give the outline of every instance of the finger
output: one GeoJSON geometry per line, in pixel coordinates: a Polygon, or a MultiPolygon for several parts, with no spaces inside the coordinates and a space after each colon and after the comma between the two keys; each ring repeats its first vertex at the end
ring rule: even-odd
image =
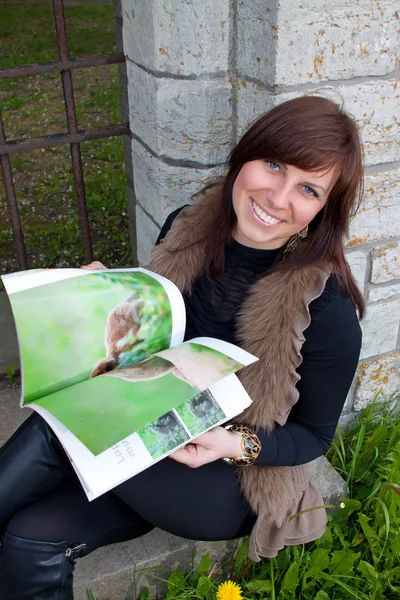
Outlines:
{"type": "Polygon", "coordinates": [[[89,270],[101,270],[108,269],[99,261],[94,261],[86,265],[81,266],[82,269],[89,270]]]}
{"type": "Polygon", "coordinates": [[[84,268],[94,270],[99,270],[106,269],[106,267],[99,261],[93,261],[87,265],[85,265],[81,268],[84,268]]]}
{"type": "Polygon", "coordinates": [[[205,448],[202,446],[196,445],[195,447],[192,443],[170,455],[171,458],[188,466],[191,468],[196,468],[215,461],[219,459],[220,455],[213,450],[205,448]]]}
{"type": "Polygon", "coordinates": [[[196,456],[197,452],[197,449],[195,445],[191,443],[189,443],[170,454],[171,457],[178,455],[178,456],[187,457],[191,457],[196,456]]]}
{"type": "Polygon", "coordinates": [[[215,427],[193,439],[192,443],[201,445],[206,446],[210,444],[213,445],[218,438],[220,432],[218,430],[222,428],[216,427],[215,427]]]}
{"type": "Polygon", "coordinates": [[[178,451],[170,455],[168,457],[177,462],[188,465],[191,459],[190,460],[190,456],[180,453],[180,451],[178,451]]]}
{"type": "Polygon", "coordinates": [[[209,441],[214,438],[213,437],[213,433],[212,435],[213,430],[210,430],[210,431],[203,433],[197,437],[192,440],[193,445],[194,444],[207,445],[207,441],[209,441]]]}
{"type": "Polygon", "coordinates": [[[170,455],[168,457],[191,468],[195,468],[200,465],[199,458],[196,454],[192,454],[189,450],[188,452],[185,448],[181,448],[170,455]]]}

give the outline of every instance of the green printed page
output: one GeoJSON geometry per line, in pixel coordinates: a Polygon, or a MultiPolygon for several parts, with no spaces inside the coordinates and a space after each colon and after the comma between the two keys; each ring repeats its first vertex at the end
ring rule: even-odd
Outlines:
{"type": "Polygon", "coordinates": [[[9,295],[17,328],[23,369],[24,387],[24,405],[58,391],[88,380],[93,370],[107,355],[106,343],[108,318],[113,314],[114,337],[109,335],[109,345],[113,345],[118,357],[116,365],[109,365],[104,370],[133,364],[154,353],[168,347],[171,339],[172,323],[172,313],[169,298],[161,283],[144,272],[91,272],[84,276],[73,277],[17,292],[9,295]]]}
{"type": "Polygon", "coordinates": [[[162,376],[147,380],[139,381],[126,380],[117,376],[105,375],[88,380],[40,399],[34,403],[44,408],[52,414],[84,444],[93,454],[98,455],[123,439],[159,418],[173,408],[197,394],[197,390],[171,372],[168,372],[162,376]]]}
{"type": "MultiPolygon", "coordinates": [[[[40,399],[34,403],[41,406],[53,415],[83,443],[93,454],[97,455],[134,433],[145,434],[147,444],[150,437],[159,436],[161,424],[160,417],[171,421],[172,415],[167,414],[174,408],[186,424],[187,431],[201,431],[195,428],[190,416],[190,410],[194,411],[193,415],[199,419],[199,414],[206,410],[210,417],[217,405],[213,405],[205,390],[215,383],[242,368],[242,363],[213,348],[197,343],[190,342],[162,351],[135,364],[128,366],[123,365],[105,374],[88,380],[40,399]],[[190,409],[185,411],[185,404],[191,400],[190,409]],[[182,414],[178,407],[183,408],[182,414]]],[[[183,434],[182,423],[176,422],[176,429],[183,434]]],[[[162,445],[157,442],[157,452],[161,452],[162,445]]],[[[206,423],[203,418],[202,425],[204,431],[206,423]]],[[[174,437],[174,446],[179,445],[174,437]]]]}

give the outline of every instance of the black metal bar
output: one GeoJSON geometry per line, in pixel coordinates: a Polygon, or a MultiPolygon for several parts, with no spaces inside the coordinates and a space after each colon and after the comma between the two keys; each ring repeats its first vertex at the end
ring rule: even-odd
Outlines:
{"type": "Polygon", "coordinates": [[[0,78],[6,78],[56,72],[60,72],[68,70],[79,69],[88,67],[124,63],[125,61],[125,57],[123,53],[118,53],[87,58],[73,59],[63,62],[55,61],[51,62],[27,65],[5,68],[0,69],[0,78]]]}
{"type": "MultiPolygon", "coordinates": [[[[28,269],[28,264],[24,240],[19,212],[13,179],[10,160],[8,155],[6,154],[0,156],[0,161],[8,207],[16,248],[18,261],[21,269],[28,269]]],[[[0,111],[0,144],[5,146],[6,140],[4,127],[0,111]]]]}
{"type": "MultiPolygon", "coordinates": [[[[84,258],[86,262],[91,262],[93,258],[90,229],[86,201],[82,162],[79,143],[71,143],[70,146],[78,212],[79,223],[82,235],[84,250],[84,258]]],[[[70,60],[69,54],[67,34],[64,11],[63,0],[53,0],[53,7],[54,13],[58,47],[60,61],[65,63],[70,60]]],[[[68,130],[70,135],[76,135],[78,132],[71,70],[61,71],[68,130]]]]}
{"type": "Polygon", "coordinates": [[[31,151],[37,149],[46,148],[74,143],[79,143],[91,140],[126,135],[130,135],[129,123],[122,123],[92,130],[78,130],[77,134],[71,135],[66,132],[38,137],[7,141],[5,145],[0,145],[0,155],[9,155],[31,151]]]}

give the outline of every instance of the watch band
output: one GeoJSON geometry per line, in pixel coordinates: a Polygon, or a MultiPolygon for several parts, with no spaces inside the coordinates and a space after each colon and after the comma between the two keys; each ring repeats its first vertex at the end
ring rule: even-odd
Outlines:
{"type": "Polygon", "coordinates": [[[258,457],[261,451],[261,443],[257,435],[247,426],[236,424],[230,424],[225,427],[225,429],[241,436],[241,442],[242,454],[234,458],[224,457],[222,460],[229,464],[241,467],[252,465],[258,457]]]}

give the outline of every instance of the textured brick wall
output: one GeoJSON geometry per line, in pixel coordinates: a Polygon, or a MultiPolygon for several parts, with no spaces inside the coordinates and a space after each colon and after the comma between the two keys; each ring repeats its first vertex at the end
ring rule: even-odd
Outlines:
{"type": "Polygon", "coordinates": [[[173,209],[189,201],[192,194],[198,190],[206,179],[221,171],[227,155],[235,140],[234,99],[231,75],[232,69],[232,14],[229,0],[195,2],[182,0],[122,0],[124,49],[127,59],[130,121],[133,134],[132,149],[135,186],[138,251],[139,262],[143,264],[165,218],[173,209]]]}
{"type": "Polygon", "coordinates": [[[254,119],[274,105],[294,96],[313,93],[326,95],[339,102],[356,118],[363,141],[365,156],[365,196],[361,210],[353,219],[347,247],[348,260],[367,301],[367,315],[363,323],[364,340],[359,371],[346,405],[344,420],[361,409],[381,387],[390,392],[399,388],[400,246],[400,123],[399,50],[400,8],[397,0],[279,0],[202,0],[122,0],[124,50],[126,54],[135,190],[131,195],[137,220],[138,258],[143,263],[167,214],[176,207],[187,202],[205,179],[222,171],[226,156],[240,135],[254,119]]]}

